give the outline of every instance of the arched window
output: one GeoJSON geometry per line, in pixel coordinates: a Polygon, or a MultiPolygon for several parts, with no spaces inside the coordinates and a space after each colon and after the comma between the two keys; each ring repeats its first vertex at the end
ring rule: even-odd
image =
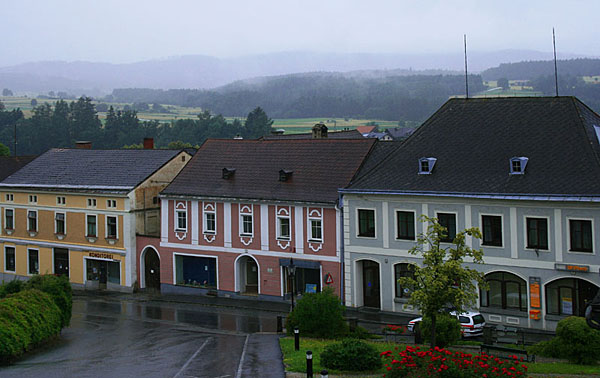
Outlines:
{"type": "Polygon", "coordinates": [[[489,290],[486,291],[480,290],[480,295],[481,307],[508,309],[523,311],[527,311],[527,294],[526,281],[511,273],[505,272],[495,272],[484,276],[489,286],[489,290]]]}
{"type": "Polygon", "coordinates": [[[569,315],[584,316],[585,312],[585,307],[594,297],[599,288],[595,285],[583,280],[575,278],[563,278],[551,282],[546,285],[546,310],[547,314],[558,315],[569,315]]]}
{"type": "Polygon", "coordinates": [[[410,298],[412,291],[410,288],[402,286],[397,280],[402,277],[407,277],[414,278],[414,265],[407,263],[402,263],[394,265],[396,287],[395,294],[395,298],[410,298]]]}

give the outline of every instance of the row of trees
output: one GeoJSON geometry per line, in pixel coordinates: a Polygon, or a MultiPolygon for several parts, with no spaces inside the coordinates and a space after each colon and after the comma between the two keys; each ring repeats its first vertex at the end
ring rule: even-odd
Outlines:
{"type": "MultiPolygon", "coordinates": [[[[465,88],[464,77],[455,75],[434,75],[390,76],[379,78],[349,77],[339,74],[325,73],[291,75],[269,78],[256,82],[238,82],[213,90],[175,89],[168,90],[135,88],[123,89],[115,89],[106,101],[133,103],[157,103],[209,109],[216,113],[231,116],[246,114],[260,104],[272,117],[280,118],[331,117],[343,118],[347,117],[373,119],[423,121],[451,96],[464,94],[465,88]]],[[[469,87],[472,92],[485,90],[480,76],[472,75],[469,79],[469,87]]]]}
{"type": "Polygon", "coordinates": [[[17,154],[21,155],[41,153],[52,147],[72,147],[77,140],[93,141],[94,148],[120,148],[127,145],[136,145],[146,137],[153,137],[157,146],[163,147],[183,145],[175,142],[184,141],[192,145],[200,145],[208,138],[232,138],[239,135],[245,138],[256,138],[270,133],[273,122],[260,107],[253,109],[248,115],[244,123],[238,120],[229,123],[222,115],[213,115],[207,111],[200,113],[196,119],[177,120],[170,123],[160,123],[156,121],[140,121],[135,110],[115,110],[109,106],[105,122],[99,119],[97,111],[90,97],[82,97],[70,103],[58,99],[53,105],[45,104],[33,108],[31,118],[25,118],[19,109],[7,111],[0,102],[0,143],[10,147],[14,155],[14,132],[16,124],[17,138],[17,154]]]}

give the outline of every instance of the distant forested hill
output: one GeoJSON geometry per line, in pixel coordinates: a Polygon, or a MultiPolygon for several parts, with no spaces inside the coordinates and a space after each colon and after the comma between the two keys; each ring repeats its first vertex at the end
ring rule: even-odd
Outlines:
{"type": "MultiPolygon", "coordinates": [[[[515,63],[505,63],[501,64],[497,67],[487,69],[481,73],[484,80],[497,80],[501,78],[505,78],[509,80],[531,80],[543,76],[554,75],[554,63],[551,59],[544,61],[526,61],[515,63]]],[[[600,59],[580,58],[581,59],[558,60],[557,65],[559,76],[565,75],[568,76],[591,76],[600,75],[600,59]]]]}
{"type": "MultiPolygon", "coordinates": [[[[351,74],[319,72],[260,78],[236,82],[211,90],[173,89],[165,90],[131,88],[127,89],[115,89],[107,100],[126,103],[141,102],[200,107],[225,116],[241,116],[260,106],[273,118],[335,117],[365,118],[369,119],[422,121],[432,113],[451,96],[464,94],[464,77],[459,75],[432,75],[390,76],[390,72],[378,75],[372,73],[351,74]]],[[[473,94],[484,89],[481,76],[472,74],[469,78],[469,87],[473,94]]]]}

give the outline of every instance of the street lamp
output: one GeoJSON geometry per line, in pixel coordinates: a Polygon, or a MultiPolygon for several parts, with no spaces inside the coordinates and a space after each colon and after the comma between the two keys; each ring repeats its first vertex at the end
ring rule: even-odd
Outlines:
{"type": "Polygon", "coordinates": [[[293,258],[290,258],[290,263],[287,268],[288,269],[288,273],[291,279],[292,284],[291,293],[291,303],[292,311],[294,308],[294,301],[295,281],[295,275],[296,267],[293,261],[293,258]]]}

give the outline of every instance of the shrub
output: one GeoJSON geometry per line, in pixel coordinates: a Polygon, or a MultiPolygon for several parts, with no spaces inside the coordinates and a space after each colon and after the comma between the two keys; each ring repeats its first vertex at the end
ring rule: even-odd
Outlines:
{"type": "Polygon", "coordinates": [[[301,336],[323,338],[335,338],[345,335],[348,331],[348,327],[343,318],[344,308],[340,301],[331,288],[325,288],[321,293],[307,293],[298,301],[294,309],[287,318],[286,327],[288,335],[293,335],[293,328],[299,328],[301,336]]]}
{"type": "Polygon", "coordinates": [[[36,345],[60,333],[62,321],[61,316],[61,311],[49,295],[36,289],[28,289],[8,296],[0,300],[0,363],[7,363],[18,357],[36,345]]]}
{"type": "Polygon", "coordinates": [[[3,283],[0,287],[0,299],[5,297],[10,294],[16,293],[20,291],[24,288],[25,284],[23,281],[16,279],[12,280],[7,283],[3,283]]]}
{"type": "Polygon", "coordinates": [[[28,288],[37,289],[46,293],[49,294],[61,311],[62,327],[69,326],[72,313],[72,289],[69,280],[66,276],[42,275],[37,275],[28,280],[26,286],[28,288]]]}
{"type": "Polygon", "coordinates": [[[375,370],[381,367],[381,359],[376,349],[372,346],[364,342],[357,339],[346,339],[339,343],[329,344],[320,355],[321,361],[321,365],[330,369],[344,370],[349,371],[364,371],[375,370]]]}
{"type": "Polygon", "coordinates": [[[527,366],[522,363],[523,359],[512,355],[512,360],[506,360],[494,357],[486,354],[476,355],[460,352],[454,352],[438,347],[422,350],[418,347],[409,347],[395,354],[388,350],[380,354],[386,358],[386,378],[414,378],[429,377],[454,378],[497,377],[527,377],[527,366]]]}
{"type": "MultiPolygon", "coordinates": [[[[436,346],[440,347],[444,347],[455,344],[461,337],[461,331],[462,331],[460,323],[455,317],[448,314],[437,314],[436,325],[436,346]]],[[[431,319],[428,317],[423,317],[423,319],[419,324],[424,340],[429,343],[431,340],[431,319]]]]}
{"type": "Polygon", "coordinates": [[[551,340],[542,342],[537,344],[529,350],[533,353],[549,357],[568,359],[570,363],[581,364],[594,364],[600,360],[600,331],[593,329],[587,325],[586,320],[582,317],[571,316],[559,321],[556,331],[556,336],[551,340]]]}

